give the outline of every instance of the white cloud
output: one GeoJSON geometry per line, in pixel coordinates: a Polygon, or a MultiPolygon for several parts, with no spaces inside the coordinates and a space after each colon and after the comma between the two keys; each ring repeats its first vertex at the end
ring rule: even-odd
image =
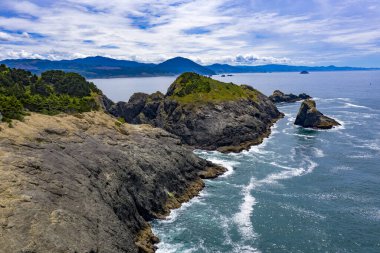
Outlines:
{"type": "Polygon", "coordinates": [[[19,1],[5,0],[0,6],[12,13],[18,14],[10,16],[0,16],[0,38],[3,48],[0,58],[28,55],[54,59],[73,58],[94,55],[108,56],[120,59],[129,59],[147,62],[156,62],[179,55],[206,63],[218,61],[234,64],[297,63],[312,63],[320,61],[329,55],[332,62],[348,56],[347,52],[355,50],[356,55],[366,55],[378,51],[380,27],[376,24],[380,22],[379,4],[370,0],[361,2],[367,12],[358,12],[357,1],[351,0],[337,2],[326,0],[316,0],[312,13],[306,8],[314,3],[305,3],[305,11],[298,13],[283,13],[273,8],[254,9],[258,0],[215,0],[211,1],[195,0],[164,0],[160,1],[148,0],[133,1],[117,0],[73,0],[51,1],[19,1]],[[186,33],[197,29],[205,32],[186,33]],[[372,14],[367,14],[369,8],[372,14]]]}

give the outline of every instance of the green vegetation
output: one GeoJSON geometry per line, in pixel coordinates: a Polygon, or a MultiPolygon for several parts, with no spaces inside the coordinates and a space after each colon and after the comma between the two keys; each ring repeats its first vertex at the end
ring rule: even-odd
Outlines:
{"type": "Polygon", "coordinates": [[[242,99],[249,99],[257,102],[257,97],[258,91],[249,86],[244,85],[240,86],[232,83],[226,83],[220,82],[211,78],[196,74],[197,73],[184,73],[177,78],[173,84],[169,87],[168,94],[170,97],[182,103],[188,104],[191,103],[195,103],[199,104],[211,102],[232,101],[242,99]]]}
{"type": "Polygon", "coordinates": [[[73,113],[90,111],[98,108],[96,101],[96,96],[101,93],[92,82],[88,82],[81,75],[74,73],[66,73],[62,71],[47,71],[42,73],[41,77],[32,74],[31,72],[19,69],[11,69],[2,64],[0,67],[0,112],[3,116],[2,120],[8,122],[12,119],[22,120],[23,116],[29,111],[42,113],[52,115],[62,112],[69,113],[73,113]]]}

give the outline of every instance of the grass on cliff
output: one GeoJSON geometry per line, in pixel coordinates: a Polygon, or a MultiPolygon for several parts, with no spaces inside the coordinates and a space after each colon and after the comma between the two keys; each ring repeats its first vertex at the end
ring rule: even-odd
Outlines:
{"type": "Polygon", "coordinates": [[[242,99],[248,99],[253,101],[257,101],[258,91],[246,85],[239,86],[232,83],[226,83],[215,80],[214,79],[193,73],[185,73],[180,75],[169,88],[167,95],[172,98],[181,103],[187,104],[192,103],[200,104],[205,103],[210,103],[228,101],[234,101],[242,99]]]}
{"type": "Polygon", "coordinates": [[[87,82],[85,78],[78,74],[74,73],[66,73],[62,71],[46,71],[39,77],[26,70],[8,68],[6,65],[0,64],[0,121],[4,121],[9,122],[13,119],[22,120],[23,116],[29,111],[52,115],[63,112],[68,113],[87,112],[98,108],[98,104],[96,101],[97,96],[101,93],[92,82],[87,82]]]}

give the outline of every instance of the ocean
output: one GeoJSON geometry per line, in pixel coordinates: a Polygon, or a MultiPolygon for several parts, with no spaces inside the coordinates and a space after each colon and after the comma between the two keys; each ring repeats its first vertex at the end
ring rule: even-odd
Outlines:
{"type": "MultiPolygon", "coordinates": [[[[337,120],[343,125],[331,130],[320,130],[304,129],[293,124],[301,103],[281,104],[277,107],[286,115],[272,127],[272,134],[262,144],[240,153],[223,154],[215,151],[195,150],[197,155],[228,168],[228,172],[215,180],[206,180],[206,186],[199,196],[175,210],[164,220],[157,220],[152,222],[154,233],[162,240],[158,245],[158,253],[181,252],[361,252],[371,253],[380,252],[380,71],[360,71],[355,72],[318,72],[305,75],[290,73],[238,74],[229,77],[214,76],[218,80],[240,84],[248,84],[269,95],[276,89],[297,94],[304,92],[314,97],[320,112],[337,120]]],[[[111,79],[94,81],[112,100],[128,100],[130,94],[137,91],[152,92],[159,90],[164,92],[175,77],[117,79],[117,84],[111,79]],[[140,85],[131,85],[137,79],[140,85]]]]}

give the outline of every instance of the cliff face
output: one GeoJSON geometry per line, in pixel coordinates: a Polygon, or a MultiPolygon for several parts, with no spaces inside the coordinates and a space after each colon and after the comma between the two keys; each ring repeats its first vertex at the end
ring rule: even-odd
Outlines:
{"type": "Polygon", "coordinates": [[[170,87],[166,95],[158,92],[151,95],[139,93],[133,95],[128,103],[120,102],[111,107],[109,111],[117,117],[122,117],[128,122],[135,124],[150,124],[164,129],[180,137],[183,142],[194,147],[211,150],[230,151],[240,151],[261,142],[270,132],[270,126],[282,115],[275,106],[266,96],[249,86],[240,86],[229,83],[224,83],[192,73],[184,73],[170,87]]]}
{"type": "Polygon", "coordinates": [[[169,208],[178,207],[180,203],[196,195],[203,186],[201,178],[222,173],[223,169],[195,156],[188,148],[182,146],[179,139],[163,130],[145,125],[134,125],[122,124],[111,117],[101,112],[91,112],[75,116],[59,115],[55,117],[33,114],[22,122],[14,121],[14,128],[8,128],[3,122],[0,126],[0,249],[4,252],[79,252],[150,252],[154,250],[153,243],[157,240],[151,233],[146,221],[167,214],[169,208]]]}

